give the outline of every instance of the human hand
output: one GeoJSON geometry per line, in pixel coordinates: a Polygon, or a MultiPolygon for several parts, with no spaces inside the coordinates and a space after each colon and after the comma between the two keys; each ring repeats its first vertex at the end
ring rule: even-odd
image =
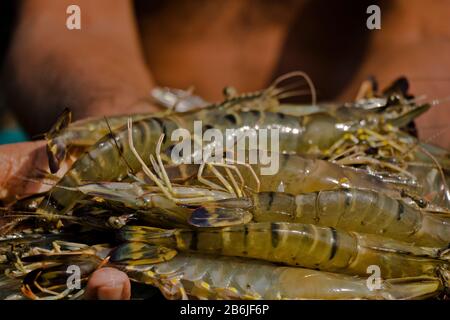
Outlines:
{"type": "Polygon", "coordinates": [[[112,300],[129,300],[131,295],[131,285],[128,276],[123,272],[113,268],[105,267],[94,272],[89,279],[85,294],[85,299],[112,300]]]}

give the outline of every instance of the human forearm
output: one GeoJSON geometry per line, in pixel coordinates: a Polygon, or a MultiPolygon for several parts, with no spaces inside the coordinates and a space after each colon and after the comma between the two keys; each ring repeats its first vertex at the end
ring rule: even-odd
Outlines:
{"type": "Polygon", "coordinates": [[[21,121],[31,133],[41,133],[47,130],[59,112],[65,107],[72,109],[76,118],[143,111],[152,111],[148,107],[140,106],[132,107],[138,100],[147,95],[152,85],[152,80],[141,55],[132,9],[129,1],[67,1],[29,0],[23,2],[20,12],[19,21],[6,65],[5,79],[9,105],[15,109],[21,121]],[[66,9],[69,4],[77,4],[81,7],[82,19],[82,30],[68,30],[65,23],[66,9]]]}

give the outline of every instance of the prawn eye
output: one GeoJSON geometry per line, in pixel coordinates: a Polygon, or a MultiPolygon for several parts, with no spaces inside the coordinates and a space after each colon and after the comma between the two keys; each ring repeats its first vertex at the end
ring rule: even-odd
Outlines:
{"type": "Polygon", "coordinates": [[[386,107],[398,105],[401,103],[400,97],[398,95],[394,94],[392,96],[391,94],[387,100],[386,107]]]}
{"type": "Polygon", "coordinates": [[[420,208],[426,208],[428,205],[426,200],[422,199],[418,199],[417,203],[420,208]]]}
{"type": "Polygon", "coordinates": [[[237,121],[236,117],[232,114],[228,114],[225,116],[225,120],[226,119],[230,122],[235,125],[237,122],[237,121]]]}

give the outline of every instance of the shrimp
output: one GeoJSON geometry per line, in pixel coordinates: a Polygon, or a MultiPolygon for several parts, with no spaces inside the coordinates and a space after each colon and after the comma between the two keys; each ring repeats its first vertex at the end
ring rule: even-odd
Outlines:
{"type": "Polygon", "coordinates": [[[120,116],[114,116],[106,118],[88,118],[71,123],[71,112],[67,109],[65,109],[54,125],[45,136],[47,143],[47,153],[49,161],[50,172],[54,173],[58,171],[60,167],[60,163],[66,158],[69,151],[74,148],[81,149],[91,146],[96,143],[99,139],[108,134],[111,130],[115,130],[125,125],[130,117],[135,121],[147,118],[152,114],[139,114],[120,116]]]}
{"type": "Polygon", "coordinates": [[[126,272],[132,280],[158,287],[168,299],[195,297],[201,299],[421,299],[438,296],[444,289],[442,279],[430,276],[424,276],[394,279],[380,279],[379,287],[371,291],[365,278],[300,268],[284,267],[257,260],[181,253],[174,256],[174,252],[164,252],[163,259],[155,260],[155,254],[162,255],[161,251],[155,250],[154,246],[133,242],[125,243],[114,249],[103,246],[89,246],[81,244],[56,241],[52,250],[43,249],[36,247],[33,253],[21,259],[6,277],[0,277],[0,291],[9,299],[21,299],[25,298],[51,300],[68,298],[75,299],[81,298],[85,290],[76,290],[65,286],[67,275],[67,267],[75,263],[81,267],[81,285],[85,285],[87,277],[97,268],[106,265],[118,268],[126,272]],[[21,286],[22,294],[17,293],[21,286]]]}
{"type": "Polygon", "coordinates": [[[314,269],[363,276],[367,275],[367,268],[372,265],[380,267],[382,279],[427,275],[436,276],[442,274],[447,275],[448,257],[438,248],[419,247],[406,243],[374,235],[364,234],[305,224],[276,222],[268,223],[261,222],[215,229],[199,229],[195,230],[181,229],[165,230],[151,227],[137,226],[125,226],[117,232],[123,241],[136,241],[176,249],[182,252],[186,251],[229,256],[245,257],[314,269]]]}
{"type": "MultiPolygon", "coordinates": [[[[302,193],[317,192],[323,190],[335,190],[345,188],[365,189],[379,192],[396,199],[401,199],[413,206],[432,211],[447,213],[449,206],[448,186],[446,182],[445,177],[439,167],[435,163],[431,168],[418,164],[408,163],[408,173],[414,176],[414,180],[399,178],[399,175],[391,175],[386,176],[379,172],[375,172],[323,160],[306,158],[296,155],[279,155],[279,171],[273,175],[258,175],[262,191],[282,191],[296,195],[302,193]]],[[[242,174],[250,187],[254,188],[251,178],[246,170],[242,168],[242,174]]],[[[255,172],[260,172],[261,164],[251,165],[255,172]]],[[[174,177],[177,177],[174,169],[169,168],[174,177]]],[[[190,169],[191,174],[196,170],[190,169]]]]}
{"type": "MultiPolygon", "coordinates": [[[[242,190],[238,192],[215,191],[198,186],[184,187],[188,191],[172,191],[176,188],[182,190],[183,187],[172,186],[164,167],[155,164],[154,169],[163,177],[168,177],[161,181],[147,169],[148,177],[159,183],[158,187],[147,188],[145,183],[117,183],[89,184],[77,188],[88,196],[100,197],[108,201],[118,201],[147,215],[160,214],[160,220],[177,221],[178,225],[188,222],[195,226],[224,226],[248,222],[252,217],[256,221],[268,221],[275,222],[282,221],[310,223],[347,230],[383,235],[393,238],[422,245],[445,246],[449,244],[449,220],[448,216],[426,213],[416,206],[411,206],[399,199],[394,199],[373,189],[343,189],[333,185],[321,185],[317,193],[302,193],[290,186],[297,186],[300,179],[288,172],[287,176],[293,176],[293,181],[283,186],[289,191],[297,192],[292,194],[285,192],[272,192],[279,188],[278,184],[269,191],[258,191],[267,187],[258,180],[258,184],[256,192],[242,190]],[[183,193],[192,196],[183,198],[183,204],[189,204],[191,208],[179,207],[174,202],[182,202],[171,196],[183,193]],[[245,195],[250,198],[250,203],[233,198],[245,195]],[[190,210],[194,205],[200,205],[200,209],[190,210]],[[160,191],[164,193],[159,195],[155,192],[160,191]]],[[[311,170],[316,181],[322,177],[331,175],[317,174],[311,170]]],[[[295,164],[296,172],[301,168],[295,164]]],[[[229,190],[233,190],[231,182],[229,190]]],[[[273,178],[268,180],[273,183],[273,178]]]]}
{"type": "MultiPolygon", "coordinates": [[[[71,123],[71,112],[66,108],[60,116],[54,125],[45,136],[47,143],[47,151],[49,159],[50,170],[53,173],[59,170],[60,164],[66,157],[69,147],[91,147],[102,138],[126,125],[129,118],[135,121],[158,117],[163,117],[171,114],[172,109],[175,109],[180,101],[184,97],[176,96],[169,99],[173,102],[171,106],[168,106],[167,95],[156,87],[153,93],[157,101],[169,108],[169,111],[157,113],[147,113],[128,115],[111,116],[107,118],[90,118],[71,123]]],[[[271,105],[277,101],[275,97],[278,91],[272,92],[275,89],[273,85],[271,90],[267,90],[238,95],[234,95],[228,94],[224,102],[217,104],[209,104],[206,109],[210,110],[227,108],[225,109],[248,108],[252,105],[251,109],[266,104],[271,105]]],[[[194,114],[194,118],[209,120],[209,117],[204,117],[204,112],[200,113],[195,117],[197,109],[193,109],[190,113],[194,114]]]]}
{"type": "MultiPolygon", "coordinates": [[[[130,183],[112,182],[106,182],[104,183],[92,183],[78,186],[77,190],[90,197],[111,203],[119,203],[135,211],[136,218],[154,226],[167,227],[189,227],[188,219],[196,208],[204,203],[213,202],[236,197],[236,194],[217,190],[212,190],[204,188],[200,188],[179,186],[173,186],[172,191],[175,196],[171,196],[167,197],[158,187],[151,186],[137,182],[130,183]]],[[[224,219],[219,223],[214,224],[217,226],[225,226],[246,223],[252,219],[251,213],[242,208],[234,208],[234,212],[239,214],[230,216],[230,220],[224,219]]]]}
{"type": "MultiPolygon", "coordinates": [[[[326,113],[342,121],[352,121],[356,120],[367,122],[389,122],[397,127],[402,127],[408,124],[412,120],[428,110],[433,105],[428,103],[417,105],[418,100],[408,94],[409,84],[407,78],[401,77],[393,82],[391,85],[384,89],[382,94],[378,94],[376,86],[373,81],[366,81],[362,83],[360,91],[356,99],[356,101],[342,104],[334,104],[330,103],[319,105],[314,104],[310,105],[280,104],[269,109],[271,111],[281,112],[286,114],[299,116],[317,113],[326,113]]],[[[433,104],[435,104],[440,101],[434,101],[433,104]]],[[[312,86],[311,90],[315,90],[312,86]]]]}
{"type": "MultiPolygon", "coordinates": [[[[345,166],[319,159],[312,159],[293,154],[279,154],[273,157],[279,164],[278,171],[272,175],[258,174],[266,166],[260,163],[245,165],[236,161],[232,158],[227,160],[239,171],[248,189],[254,190],[258,189],[261,192],[284,192],[295,195],[304,193],[317,192],[324,190],[339,190],[345,188],[365,189],[379,192],[396,199],[402,199],[412,205],[419,201],[422,207],[427,205],[420,197],[411,197],[418,195],[418,189],[416,185],[402,184],[397,181],[391,182],[375,174],[368,173],[364,170],[345,166]],[[257,179],[253,178],[256,172],[257,179]]],[[[209,165],[213,166],[217,164],[206,161],[202,171],[201,165],[188,164],[170,165],[164,167],[171,180],[192,185],[204,184],[205,179],[215,179],[214,175],[210,172],[209,165]]],[[[217,170],[223,175],[227,173],[219,166],[217,170]]]]}
{"type": "MultiPolygon", "coordinates": [[[[296,171],[289,175],[292,182],[282,184],[285,192],[280,192],[276,178],[268,179],[268,183],[276,183],[271,186],[265,185],[263,176],[259,176],[259,184],[257,190],[249,188],[242,192],[247,199],[231,199],[205,204],[193,212],[189,220],[192,225],[199,227],[208,227],[215,226],[216,221],[232,221],[235,214],[239,216],[243,212],[234,212],[236,207],[240,207],[251,212],[254,221],[309,223],[346,230],[380,235],[419,245],[445,247],[450,245],[450,216],[445,213],[437,213],[420,207],[416,202],[410,201],[406,198],[395,198],[394,194],[389,195],[374,188],[343,188],[336,185],[323,185],[318,188],[310,187],[305,193],[305,180],[301,180],[300,176],[296,176],[296,171]]],[[[323,176],[334,177],[330,174],[315,174],[313,170],[312,179],[320,180],[323,176]]],[[[350,179],[350,184],[355,185],[354,179],[350,179]]]]}
{"type": "Polygon", "coordinates": [[[394,105],[388,105],[388,98],[373,98],[373,99],[342,104],[335,104],[331,103],[315,105],[302,105],[282,103],[267,110],[267,111],[280,112],[286,115],[297,116],[304,116],[318,114],[325,114],[339,120],[340,123],[353,123],[357,121],[369,123],[389,123],[397,127],[402,127],[406,125],[413,119],[424,113],[430,109],[431,105],[427,103],[419,105],[415,104],[413,100],[400,102],[394,105]]]}
{"type": "MultiPolygon", "coordinates": [[[[418,277],[382,280],[379,290],[369,290],[366,279],[345,275],[301,268],[284,267],[254,260],[193,254],[179,254],[169,261],[152,265],[128,265],[114,263],[115,253],[110,258],[111,263],[125,271],[132,280],[158,287],[166,298],[171,299],[189,298],[206,299],[301,299],[421,299],[436,296],[442,289],[442,282],[437,278],[424,276],[418,277]]],[[[122,246],[134,246],[133,242],[122,246]]]]}
{"type": "MultiPolygon", "coordinates": [[[[310,159],[295,155],[279,154],[279,172],[273,175],[258,175],[261,184],[260,191],[276,191],[281,190],[285,192],[294,194],[347,187],[360,188],[374,190],[384,190],[388,192],[396,193],[397,187],[385,182],[375,175],[366,174],[366,172],[352,168],[338,165],[324,160],[314,159],[310,159]]],[[[244,178],[252,186],[247,171],[241,169],[244,178]]],[[[252,165],[254,171],[259,172],[261,164],[252,165]]]]}
{"type": "MultiPolygon", "coordinates": [[[[446,215],[425,212],[421,209],[406,204],[401,200],[393,199],[377,191],[358,189],[339,189],[335,190],[324,190],[317,192],[294,195],[280,192],[263,192],[251,195],[252,202],[250,210],[254,222],[284,222],[307,223],[350,231],[380,235],[422,246],[445,247],[450,246],[450,216],[446,215]]],[[[207,224],[208,217],[215,217],[217,209],[222,207],[220,216],[225,216],[226,202],[231,200],[227,200],[211,205],[206,204],[192,213],[190,220],[196,226],[207,224]]],[[[239,202],[238,198],[233,202],[239,202]]]]}
{"type": "MultiPolygon", "coordinates": [[[[199,186],[181,187],[172,185],[164,167],[155,164],[154,168],[164,179],[160,180],[146,168],[148,176],[155,182],[159,182],[158,187],[149,187],[141,183],[116,183],[90,184],[81,186],[77,189],[87,195],[101,198],[108,201],[117,201],[137,210],[146,217],[159,216],[158,222],[152,222],[160,226],[162,221],[175,223],[179,226],[188,223],[197,227],[214,226],[226,226],[245,223],[251,220],[277,222],[282,221],[310,223],[352,231],[383,235],[391,238],[427,246],[447,246],[449,242],[449,220],[447,216],[427,213],[416,206],[411,206],[400,199],[395,199],[377,191],[373,187],[365,189],[349,188],[343,189],[336,185],[323,185],[308,187],[312,189],[317,188],[315,193],[301,193],[297,187],[301,181],[297,175],[302,170],[296,162],[291,168],[297,168],[294,173],[287,172],[286,176],[291,178],[293,182],[283,185],[287,192],[273,192],[279,189],[279,185],[274,178],[266,180],[276,185],[267,186],[257,177],[258,185],[255,192],[250,190],[230,193],[232,182],[228,191],[212,190],[199,186]],[[249,196],[250,202],[232,198],[249,196]],[[189,208],[177,206],[176,203],[189,204],[189,208]],[[184,194],[182,201],[172,196],[184,194]],[[192,206],[201,206],[192,211],[192,206]],[[270,192],[259,190],[268,188],[270,192]]],[[[334,177],[330,174],[319,174],[314,170],[304,170],[311,172],[310,179],[316,183],[325,176],[334,177]]],[[[308,188],[305,178],[300,188],[308,188]]],[[[322,161],[324,165],[333,166],[333,164],[322,161]]],[[[352,168],[346,170],[352,173],[352,168]]],[[[159,153],[158,146],[155,154],[159,153]]],[[[346,179],[352,181],[357,179],[346,179]]]]}
{"type": "MultiPolygon", "coordinates": [[[[59,170],[60,164],[66,157],[68,152],[75,148],[77,150],[83,150],[95,144],[101,138],[113,131],[127,124],[127,119],[131,117],[135,121],[158,116],[162,117],[168,114],[166,112],[156,113],[147,113],[117,116],[112,116],[105,118],[90,118],[77,121],[69,124],[71,116],[69,111],[65,110],[51,130],[45,135],[47,142],[47,151],[49,159],[50,171],[54,173],[59,170]]],[[[354,108],[347,106],[343,107],[339,107],[335,105],[298,105],[280,104],[278,107],[269,109],[268,111],[296,117],[312,116],[318,118],[329,116],[340,120],[350,121],[349,116],[338,116],[331,110],[344,108],[348,114],[350,110],[357,109],[351,112],[352,114],[360,111],[359,108],[354,108]],[[289,111],[292,109],[296,111],[289,111]]],[[[245,107],[245,109],[252,110],[256,112],[261,109],[260,105],[256,106],[245,107]]],[[[358,117],[362,120],[369,117],[365,115],[358,117]]],[[[344,122],[338,126],[345,126],[344,122]]],[[[353,117],[353,122],[357,118],[353,117]]],[[[210,105],[209,108],[216,105],[210,105]]]]}
{"type": "Polygon", "coordinates": [[[112,183],[94,183],[82,185],[77,188],[87,196],[98,198],[104,201],[120,203],[137,211],[136,217],[154,226],[169,227],[218,227],[246,223],[252,220],[256,222],[284,222],[307,223],[346,230],[379,235],[423,246],[444,247],[450,245],[450,219],[448,215],[428,212],[421,208],[407,204],[401,199],[395,199],[375,190],[352,188],[338,188],[314,192],[293,194],[269,191],[255,192],[250,190],[242,191],[243,197],[237,199],[237,194],[198,186],[172,186],[175,194],[187,196],[181,201],[173,198],[169,198],[156,187],[137,182],[131,183],[110,182],[112,183]]]}
{"type": "MultiPolygon", "coordinates": [[[[301,117],[296,117],[283,114],[257,110],[241,111],[246,103],[257,103],[262,96],[264,101],[274,99],[274,89],[259,93],[230,98],[221,104],[190,112],[169,114],[163,117],[149,117],[133,122],[133,128],[129,125],[105,136],[78,158],[71,168],[51,191],[48,197],[42,201],[39,212],[53,212],[58,211],[64,213],[71,209],[81,194],[61,187],[75,187],[85,181],[94,181],[123,180],[130,171],[134,171],[141,166],[134,155],[136,151],[147,164],[157,141],[157,137],[163,135],[167,137],[172,135],[176,129],[183,128],[192,134],[195,130],[194,120],[201,119],[204,124],[203,129],[210,128],[219,129],[222,133],[227,129],[234,129],[242,133],[251,130],[278,128],[280,133],[279,148],[281,152],[307,153],[311,148],[320,150],[328,148],[348,131],[360,126],[359,122],[351,124],[339,125],[338,120],[328,115],[320,114],[301,117]],[[130,146],[135,139],[135,150],[131,150],[130,146]],[[217,123],[217,119],[222,119],[222,123],[217,123]],[[238,110],[233,109],[238,106],[238,110]]],[[[165,139],[162,152],[166,153],[175,145],[165,139]]],[[[203,155],[201,154],[192,154],[194,159],[203,155]]],[[[211,146],[218,142],[211,142],[211,146]]]]}
{"type": "MultiPolygon", "coordinates": [[[[360,120],[348,121],[344,123],[332,115],[319,112],[308,113],[303,116],[284,114],[277,109],[280,105],[280,100],[287,96],[298,93],[293,87],[277,88],[283,81],[297,76],[304,77],[307,81],[311,89],[313,107],[316,105],[315,89],[310,79],[303,72],[292,72],[278,78],[265,90],[237,95],[231,94],[228,89],[224,102],[217,104],[212,104],[202,110],[194,110],[189,113],[197,119],[201,119],[208,123],[214,123],[217,118],[221,119],[225,116],[232,117],[228,114],[212,112],[225,108],[231,113],[250,112],[263,113],[267,110],[271,110],[281,117],[285,116],[297,119],[306,135],[303,143],[310,141],[312,135],[315,141],[318,137],[314,137],[316,125],[323,127],[322,135],[327,131],[327,139],[337,139],[332,135],[359,125],[360,120]],[[334,125],[341,129],[333,130],[334,125]]],[[[66,111],[47,135],[49,159],[52,172],[56,171],[59,167],[59,162],[63,160],[69,146],[91,146],[112,129],[117,129],[126,124],[126,117],[122,116],[110,117],[108,122],[101,119],[88,119],[69,125],[70,119],[70,113],[66,111]]],[[[375,115],[363,121],[375,125],[384,119],[395,125],[399,119],[407,119],[408,121],[417,116],[417,112],[423,112],[427,106],[415,106],[401,112],[393,112],[390,116],[382,115],[375,115]]],[[[154,114],[137,114],[130,116],[136,121],[158,116],[154,114]]],[[[283,127],[284,122],[280,120],[273,125],[283,127]]],[[[295,133],[298,125],[293,127],[287,126],[286,131],[292,128],[295,133]]],[[[171,113],[164,112],[158,115],[164,117],[171,113]]],[[[322,143],[332,143],[321,139],[322,143]]],[[[245,123],[246,117],[242,115],[242,119],[245,123]]],[[[309,149],[312,145],[306,145],[309,149]]],[[[231,124],[230,128],[236,127],[231,124]]],[[[247,124],[251,126],[251,121],[247,124]]]]}
{"type": "MultiPolygon", "coordinates": [[[[149,157],[153,152],[159,137],[163,134],[168,137],[178,128],[184,128],[192,132],[195,118],[204,119],[204,123],[214,123],[217,118],[225,119],[215,127],[223,131],[228,128],[234,128],[245,131],[251,128],[270,128],[275,126],[280,128],[281,151],[295,150],[299,146],[300,124],[295,117],[286,117],[280,114],[266,113],[262,116],[260,112],[244,112],[238,113],[230,112],[225,107],[212,110],[203,110],[160,118],[153,117],[135,122],[130,135],[127,127],[103,138],[77,159],[69,170],[51,191],[49,196],[43,200],[38,211],[43,212],[67,212],[81,196],[79,192],[70,191],[59,187],[74,187],[86,181],[97,181],[122,180],[127,176],[128,172],[137,170],[140,165],[130,147],[129,138],[134,141],[134,146],[139,155],[149,164],[149,157]]],[[[167,151],[173,144],[165,139],[163,146],[163,152],[167,151]]]]}
{"type": "MultiPolygon", "coordinates": [[[[268,174],[262,174],[263,170],[267,165],[260,162],[254,163],[250,161],[248,153],[245,154],[246,158],[241,162],[233,155],[222,160],[222,162],[204,161],[201,165],[193,164],[170,164],[162,166],[159,170],[165,171],[170,180],[192,185],[205,184],[206,179],[214,179],[227,173],[224,168],[232,167],[239,171],[240,178],[247,184],[245,188],[267,192],[271,191],[275,192],[280,191],[295,194],[347,188],[356,188],[374,190],[380,190],[389,195],[399,198],[405,195],[404,189],[415,195],[416,186],[411,186],[383,180],[381,176],[351,167],[344,166],[324,160],[304,157],[296,154],[288,154],[269,152],[273,161],[278,163],[276,172],[268,174]],[[214,171],[210,169],[217,166],[214,171]]],[[[160,153],[156,149],[156,154],[160,153]]]]}

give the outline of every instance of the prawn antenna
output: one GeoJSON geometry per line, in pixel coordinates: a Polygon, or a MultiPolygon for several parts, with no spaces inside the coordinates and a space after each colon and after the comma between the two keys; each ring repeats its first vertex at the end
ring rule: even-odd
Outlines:
{"type": "MultiPolygon", "coordinates": [[[[282,83],[283,81],[297,77],[303,78],[308,85],[310,90],[311,100],[312,105],[317,105],[317,92],[313,82],[307,73],[300,71],[293,71],[280,76],[274,80],[272,84],[269,87],[269,89],[274,89],[282,83]]],[[[292,91],[291,94],[285,89],[287,88],[292,89],[292,87],[286,87],[280,87],[279,92],[276,93],[283,98],[289,97],[304,93],[304,91],[292,91]]]]}
{"type": "Polygon", "coordinates": [[[122,161],[124,161],[124,162],[128,169],[129,173],[133,174],[131,175],[136,175],[135,171],[132,168],[126,159],[123,155],[123,150],[120,148],[116,139],[116,136],[112,129],[106,116],[104,118],[109,131],[108,135],[113,139],[114,143],[115,146],[117,150],[122,161]]]}

